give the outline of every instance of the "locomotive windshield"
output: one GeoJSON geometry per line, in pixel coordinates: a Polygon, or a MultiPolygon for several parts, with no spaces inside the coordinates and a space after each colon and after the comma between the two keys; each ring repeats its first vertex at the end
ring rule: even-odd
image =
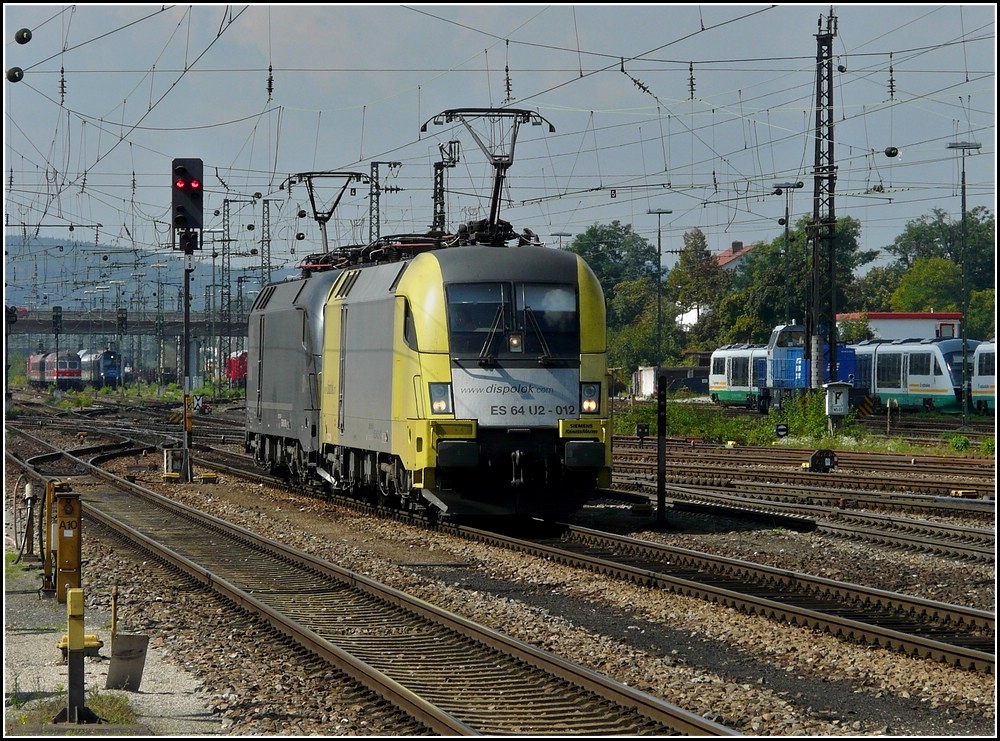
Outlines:
{"type": "MultiPolygon", "coordinates": [[[[969,361],[971,361],[971,352],[969,357],[965,358],[961,349],[942,353],[944,358],[951,381],[953,386],[961,388],[963,384],[963,358],[969,361]]],[[[972,363],[968,362],[965,370],[967,377],[971,377],[973,370],[972,363]]]]}
{"type": "Polygon", "coordinates": [[[576,294],[573,286],[558,284],[492,282],[452,284],[446,287],[451,354],[458,357],[492,358],[517,355],[553,359],[577,357],[580,351],[580,341],[576,294]]]}

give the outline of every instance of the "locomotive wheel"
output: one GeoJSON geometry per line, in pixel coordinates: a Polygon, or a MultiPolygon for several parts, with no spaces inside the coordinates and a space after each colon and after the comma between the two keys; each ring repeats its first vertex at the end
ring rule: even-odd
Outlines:
{"type": "Polygon", "coordinates": [[[377,503],[379,507],[394,509],[398,509],[400,505],[400,498],[393,487],[391,490],[387,492],[381,490],[378,492],[377,503]]]}
{"type": "Polygon", "coordinates": [[[308,473],[309,469],[301,448],[296,444],[294,459],[291,464],[291,478],[299,485],[306,485],[309,480],[308,473]]]}
{"type": "Polygon", "coordinates": [[[398,509],[400,505],[400,498],[395,483],[388,473],[381,473],[380,478],[379,485],[376,498],[376,502],[379,507],[394,509],[398,509]]]}

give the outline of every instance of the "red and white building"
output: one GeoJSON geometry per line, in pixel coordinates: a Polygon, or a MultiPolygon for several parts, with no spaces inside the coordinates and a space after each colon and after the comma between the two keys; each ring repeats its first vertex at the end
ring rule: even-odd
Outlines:
{"type": "Polygon", "coordinates": [[[871,339],[893,340],[900,339],[923,339],[937,337],[956,338],[961,336],[961,326],[962,316],[961,312],[855,312],[837,314],[838,327],[842,322],[849,320],[857,321],[867,319],[871,339]]]}

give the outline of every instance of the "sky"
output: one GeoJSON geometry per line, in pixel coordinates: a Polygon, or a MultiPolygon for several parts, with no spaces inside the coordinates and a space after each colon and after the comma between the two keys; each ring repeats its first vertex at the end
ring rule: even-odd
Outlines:
{"type": "Polygon", "coordinates": [[[79,291],[92,277],[68,274],[72,262],[37,245],[39,237],[64,238],[70,250],[96,250],[100,246],[146,261],[178,259],[170,228],[172,159],[198,157],[205,163],[205,246],[229,245],[234,267],[259,261],[266,248],[275,279],[292,272],[304,255],[324,250],[302,173],[317,173],[315,197],[323,210],[355,172],[325,228],[330,246],[368,242],[372,181],[377,189],[378,235],[424,232],[432,223],[435,162],[444,179],[446,226],[488,217],[494,185],[502,173],[500,218],[556,247],[596,224],[622,223],[661,248],[665,267],[673,265],[684,234],[700,228],[713,252],[781,237],[786,207],[794,225],[814,212],[818,35],[832,33],[832,102],[835,215],[860,221],[862,248],[884,251],[911,221],[940,209],[960,220],[963,168],[968,208],[995,207],[996,6],[981,5],[561,5],[54,5],[4,4],[4,185],[5,261],[42,257],[53,302],[79,291]],[[978,149],[948,149],[953,143],[979,143],[978,149]],[[502,107],[525,116],[483,114],[502,107]],[[776,195],[776,183],[803,183],[776,195]]]}

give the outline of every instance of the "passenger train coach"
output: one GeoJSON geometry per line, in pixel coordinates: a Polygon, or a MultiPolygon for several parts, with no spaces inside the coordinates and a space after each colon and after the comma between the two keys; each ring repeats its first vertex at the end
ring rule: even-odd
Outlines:
{"type": "Polygon", "coordinates": [[[972,408],[979,414],[995,414],[996,408],[995,367],[995,338],[979,343],[974,350],[971,395],[972,408]]]}
{"type": "Polygon", "coordinates": [[[247,350],[232,351],[226,360],[225,371],[226,378],[229,384],[230,388],[244,388],[246,384],[247,366],[247,350]]]}
{"type": "Polygon", "coordinates": [[[763,398],[763,391],[766,386],[767,363],[768,355],[767,346],[762,344],[732,344],[721,347],[712,353],[710,364],[709,383],[709,393],[711,400],[723,406],[737,406],[756,409],[763,398]]]}
{"type": "Polygon", "coordinates": [[[337,251],[314,261],[301,276],[265,286],[250,311],[247,362],[247,449],[255,459],[303,484],[318,484],[390,505],[442,515],[562,517],[580,508],[602,486],[610,485],[611,461],[605,306],[602,288],[588,265],[574,253],[532,245],[447,244],[433,238],[410,238],[354,257],[337,251]]]}
{"type": "MultiPolygon", "coordinates": [[[[853,383],[852,406],[874,411],[888,407],[914,411],[961,412],[963,396],[963,341],[956,338],[935,337],[927,339],[873,340],[837,346],[837,380],[853,383]]],[[[810,388],[810,363],[804,356],[806,338],[803,325],[784,325],[775,328],[767,345],[727,345],[712,352],[709,381],[711,398],[720,405],[742,406],[764,412],[791,394],[810,388]]],[[[995,409],[995,355],[992,343],[968,340],[969,358],[965,373],[970,386],[973,407],[978,411],[995,409]]],[[[823,376],[825,384],[832,378],[827,367],[823,376]]]]}
{"type": "Polygon", "coordinates": [[[71,351],[61,351],[57,352],[42,352],[30,354],[27,361],[27,374],[29,385],[36,388],[44,388],[53,387],[64,390],[83,388],[80,359],[78,355],[71,351]]]}
{"type": "MultiPolygon", "coordinates": [[[[731,344],[715,350],[710,358],[709,391],[712,401],[724,406],[740,406],[766,413],[773,406],[780,406],[785,400],[811,387],[811,362],[805,356],[806,337],[804,325],[792,324],[775,326],[767,345],[747,344],[731,344]]],[[[854,351],[838,345],[837,356],[838,378],[852,376],[855,372],[854,351]]],[[[822,376],[824,384],[832,379],[827,359],[822,376]]]]}
{"type": "MultiPolygon", "coordinates": [[[[858,394],[876,400],[876,407],[897,406],[901,409],[913,411],[962,412],[963,381],[972,379],[972,356],[968,360],[968,365],[963,378],[963,340],[956,338],[935,337],[926,339],[870,340],[855,344],[858,372],[853,383],[858,394]]],[[[968,349],[973,352],[980,343],[975,340],[968,340],[968,349]]]]}

